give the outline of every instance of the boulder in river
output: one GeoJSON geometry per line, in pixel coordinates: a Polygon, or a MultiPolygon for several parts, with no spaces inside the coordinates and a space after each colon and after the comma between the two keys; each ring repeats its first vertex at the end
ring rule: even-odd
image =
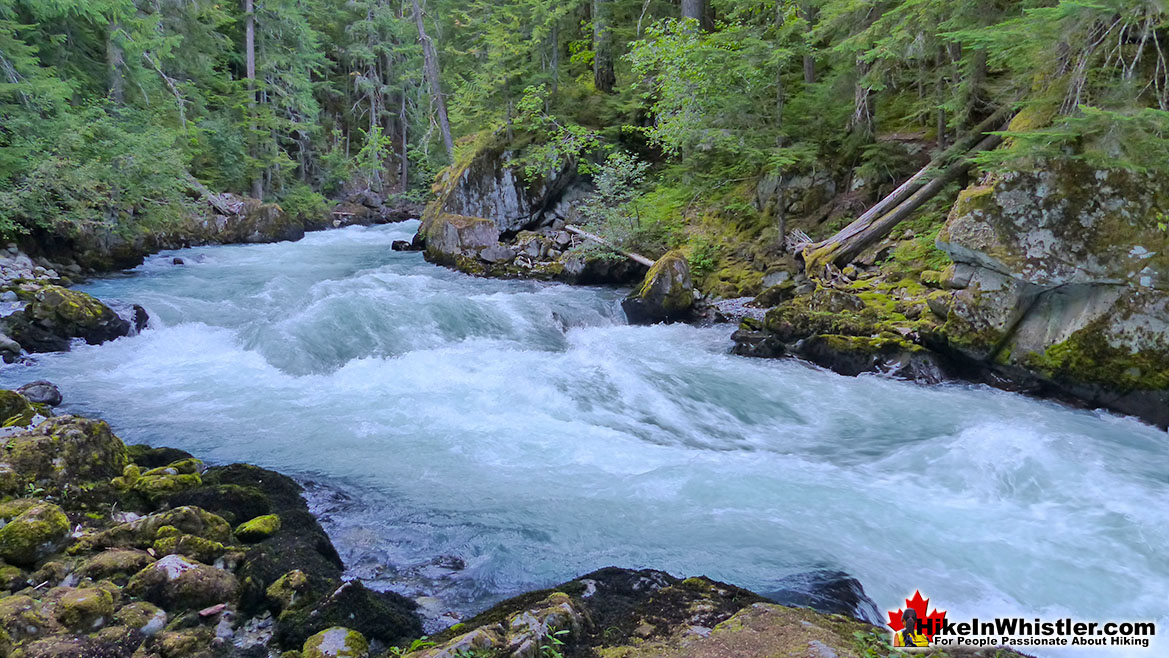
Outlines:
{"type": "Polygon", "coordinates": [[[684,254],[679,251],[672,251],[658,259],[646,275],[641,287],[623,301],[622,306],[630,322],[636,324],[651,324],[657,322],[683,320],[690,316],[694,303],[694,290],[688,262],[684,254]]]}
{"type": "Polygon", "coordinates": [[[102,343],[131,334],[146,324],[145,311],[136,306],[133,322],[123,318],[101,301],[83,292],[54,285],[47,285],[27,294],[28,304],[24,310],[6,318],[7,334],[29,352],[69,351],[71,340],[78,338],[92,345],[102,343]]]}
{"type": "Polygon", "coordinates": [[[17,389],[17,393],[23,395],[29,402],[54,406],[62,404],[63,398],[58,387],[51,382],[43,380],[38,380],[24,385],[17,389]]]}

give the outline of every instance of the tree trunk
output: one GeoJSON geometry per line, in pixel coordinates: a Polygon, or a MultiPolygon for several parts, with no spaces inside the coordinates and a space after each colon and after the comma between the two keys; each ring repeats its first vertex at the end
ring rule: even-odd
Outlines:
{"type": "MultiPolygon", "coordinates": [[[[852,261],[866,249],[888,235],[896,226],[938,193],[949,183],[963,175],[970,167],[969,161],[964,158],[943,171],[886,214],[862,227],[856,227],[857,221],[827,241],[808,246],[804,252],[805,266],[809,276],[819,276],[828,265],[842,266],[852,261]]],[[[1003,139],[997,135],[990,135],[985,137],[971,149],[972,153],[996,148],[1003,139]]]]}
{"type": "Polygon", "coordinates": [[[708,0],[681,0],[681,7],[682,18],[696,20],[703,30],[709,30],[713,27],[711,24],[708,0]]]}
{"type": "Polygon", "coordinates": [[[553,96],[557,95],[559,90],[560,66],[560,43],[559,20],[552,26],[551,37],[551,56],[550,60],[551,76],[552,80],[551,85],[551,92],[553,96]]]}
{"type": "MultiPolygon", "coordinates": [[[[252,160],[258,159],[258,150],[255,143],[257,130],[256,117],[256,83],[255,32],[254,5],[253,0],[244,0],[245,24],[245,52],[250,130],[249,141],[252,160]]],[[[252,196],[257,199],[263,199],[263,175],[261,171],[256,171],[253,176],[252,185],[252,196]]]]}
{"type": "Polygon", "coordinates": [[[106,52],[109,82],[109,95],[113,103],[117,106],[124,104],[124,71],[125,65],[123,49],[118,41],[118,33],[121,29],[116,21],[111,21],[109,25],[106,46],[106,52]]]}
{"type": "Polygon", "coordinates": [[[399,190],[404,195],[408,190],[409,176],[408,143],[408,117],[407,112],[406,93],[401,94],[401,101],[399,117],[401,129],[401,138],[400,171],[399,190]]]}
{"type": "Polygon", "coordinates": [[[615,83],[613,46],[610,21],[612,0],[592,0],[592,17],[594,29],[593,39],[594,43],[594,81],[596,89],[603,93],[612,93],[615,83]]]}
{"type": "MultiPolygon", "coordinates": [[[[803,56],[803,64],[804,80],[806,84],[812,84],[816,82],[816,65],[814,56],[810,53],[803,56]]],[[[800,15],[808,24],[810,29],[815,23],[816,11],[811,2],[802,2],[799,7],[800,15]]]]}
{"type": "Polygon", "coordinates": [[[947,124],[947,120],[945,107],[946,83],[945,77],[942,73],[943,69],[943,51],[940,50],[937,57],[937,62],[934,72],[936,76],[935,85],[936,119],[936,144],[938,149],[945,149],[947,142],[946,136],[947,124]]]}
{"type": "Polygon", "coordinates": [[[425,28],[423,14],[418,0],[412,0],[414,15],[419,37],[423,45],[424,67],[424,72],[431,90],[431,94],[434,100],[440,129],[449,161],[453,163],[454,155],[454,147],[446,104],[442,90],[441,75],[436,47],[431,39],[427,34],[425,28]]]}

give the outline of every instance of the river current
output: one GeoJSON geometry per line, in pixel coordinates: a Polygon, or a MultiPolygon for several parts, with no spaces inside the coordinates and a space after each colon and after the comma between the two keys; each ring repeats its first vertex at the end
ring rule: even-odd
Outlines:
{"type": "MultiPolygon", "coordinates": [[[[817,569],[840,569],[858,578],[881,610],[896,609],[918,589],[954,619],[1011,615],[1157,621],[1162,636],[1169,632],[1169,436],[1131,419],[1080,410],[975,386],[924,387],[877,377],[846,378],[792,361],[753,360],[728,355],[730,327],[626,326],[616,290],[473,278],[427,264],[417,253],[392,253],[390,243],[413,235],[417,222],[314,233],[297,243],[199,248],[157,255],[132,271],[81,286],[104,300],[140,303],[152,317],[143,334],[1,369],[0,384],[13,387],[41,377],[61,386],[68,411],[104,417],[126,442],[182,447],[211,463],[243,461],[279,470],[308,484],[309,497],[354,575],[422,599],[432,617],[446,611],[466,615],[517,592],[561,582],[602,566],[653,567],[681,575],[703,574],[766,593],[788,576],[817,569]]],[[[1167,655],[1164,637],[1152,650],[1080,650],[1068,655],[1167,655]]]]}

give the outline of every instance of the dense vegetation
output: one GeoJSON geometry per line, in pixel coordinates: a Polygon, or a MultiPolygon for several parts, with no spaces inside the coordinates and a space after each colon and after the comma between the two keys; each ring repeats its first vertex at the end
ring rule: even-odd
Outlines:
{"type": "Polygon", "coordinates": [[[761,176],[842,161],[873,179],[897,170],[884,135],[908,132],[943,147],[1002,105],[1019,104],[1024,113],[1009,148],[981,156],[984,166],[1026,166],[1038,157],[1067,156],[1137,169],[1169,170],[1169,11],[1160,0],[682,0],[242,0],[238,5],[199,0],[0,0],[0,231],[10,234],[40,229],[66,232],[83,223],[162,223],[189,211],[199,181],[208,188],[274,199],[292,211],[319,212],[325,198],[366,187],[387,195],[421,195],[436,171],[481,137],[524,134],[535,139],[525,155],[533,173],[570,159],[602,174],[602,194],[589,211],[593,220],[631,228],[642,241],[673,241],[671,221],[693,201],[695,190],[725,190],[761,176]],[[645,180],[649,196],[639,201],[627,191],[645,180]]]}

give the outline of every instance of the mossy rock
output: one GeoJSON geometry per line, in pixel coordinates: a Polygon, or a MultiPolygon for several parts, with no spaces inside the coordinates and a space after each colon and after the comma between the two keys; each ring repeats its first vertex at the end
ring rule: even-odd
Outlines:
{"type": "Polygon", "coordinates": [[[128,523],[123,523],[80,540],[70,549],[74,554],[109,548],[151,548],[160,537],[191,535],[222,544],[229,544],[232,540],[231,527],[223,518],[199,508],[187,506],[153,514],[128,523]]]}
{"type": "Polygon", "coordinates": [[[228,549],[224,544],[193,535],[187,534],[168,534],[168,536],[161,536],[154,542],[153,547],[155,554],[160,556],[171,555],[182,555],[204,563],[212,563],[227,553],[228,549]]]}
{"type": "Polygon", "coordinates": [[[139,631],[146,635],[154,635],[166,627],[167,613],[160,608],[148,602],[142,601],[137,601],[124,606],[115,613],[114,618],[117,623],[139,631]]]}
{"type": "Polygon", "coordinates": [[[239,584],[234,575],[222,569],[208,566],[179,555],[168,555],[142,570],[131,579],[125,589],[127,594],[148,601],[168,610],[196,610],[220,603],[232,603],[239,594],[239,584]]]}
{"type": "Polygon", "coordinates": [[[99,587],[91,587],[82,589],[68,588],[56,598],[54,616],[65,628],[80,632],[92,632],[111,621],[114,613],[114,599],[110,592],[99,587]]]}
{"type": "Polygon", "coordinates": [[[23,427],[30,424],[37,413],[30,402],[23,396],[15,391],[7,390],[0,390],[0,424],[4,427],[23,427]]]}
{"type": "Polygon", "coordinates": [[[109,580],[123,587],[130,578],[157,560],[144,550],[122,549],[114,549],[100,552],[84,561],[78,569],[78,573],[83,577],[95,580],[109,580]]]}
{"type": "Polygon", "coordinates": [[[369,651],[369,643],[361,633],[344,627],[336,626],[320,632],[307,639],[303,645],[302,654],[303,658],[365,658],[369,651]]]}
{"type": "Polygon", "coordinates": [[[103,343],[129,334],[134,327],[130,322],[124,319],[99,300],[83,292],[47,284],[35,292],[25,309],[8,319],[8,332],[23,348],[31,352],[68,351],[71,339],[80,338],[92,345],[103,343]]]}
{"type": "Polygon", "coordinates": [[[45,420],[33,430],[9,438],[4,452],[0,454],[0,460],[13,472],[17,474],[19,482],[47,485],[59,489],[64,487],[79,488],[83,485],[95,483],[108,483],[112,478],[120,476],[129,462],[124,445],[105,422],[72,416],[61,416],[45,420]]]}
{"type": "Polygon", "coordinates": [[[127,454],[131,461],[143,469],[148,470],[172,464],[192,458],[191,454],[185,451],[173,448],[161,447],[154,447],[142,444],[126,446],[127,454]]]}
{"type": "Polygon", "coordinates": [[[300,569],[287,572],[266,589],[266,594],[271,607],[278,613],[307,603],[311,593],[311,583],[308,576],[300,569]]]}
{"type": "Polygon", "coordinates": [[[369,589],[359,581],[350,581],[342,585],[317,604],[285,610],[278,618],[276,638],[281,647],[290,648],[300,647],[308,637],[334,626],[344,626],[355,630],[370,638],[391,644],[422,635],[421,621],[414,611],[417,606],[414,602],[393,592],[377,592],[369,589]]]}
{"type": "Polygon", "coordinates": [[[645,324],[664,321],[685,319],[691,312],[694,302],[694,289],[688,262],[683,252],[676,250],[663,255],[647,273],[641,287],[623,301],[622,306],[630,322],[637,324],[645,324]]]}
{"type": "Polygon", "coordinates": [[[207,484],[205,475],[203,486],[183,490],[167,497],[166,501],[171,507],[190,506],[199,507],[220,516],[233,525],[270,513],[272,507],[267,495],[257,487],[232,484],[207,484]]]}
{"type": "Polygon", "coordinates": [[[30,567],[56,551],[69,535],[70,524],[62,509],[52,503],[40,502],[19,514],[0,529],[0,558],[14,565],[30,567]]]}
{"type": "Polygon", "coordinates": [[[40,602],[26,595],[20,594],[12,596],[0,598],[0,627],[16,642],[61,631],[61,627],[53,617],[45,613],[40,602]]]}
{"type": "Polygon", "coordinates": [[[274,514],[269,514],[252,519],[239,525],[235,531],[236,536],[242,541],[251,543],[255,543],[261,541],[270,537],[280,530],[281,526],[281,520],[279,516],[274,514]]]}

